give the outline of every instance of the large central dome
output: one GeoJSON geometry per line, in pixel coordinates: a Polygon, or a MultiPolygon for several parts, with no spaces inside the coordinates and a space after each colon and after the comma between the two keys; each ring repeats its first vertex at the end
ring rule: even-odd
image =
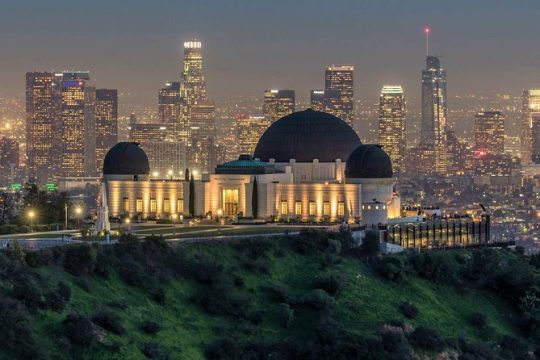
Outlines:
{"type": "Polygon", "coordinates": [[[264,161],[273,159],[277,162],[289,162],[290,159],[294,159],[298,162],[312,162],[315,158],[322,162],[333,162],[337,159],[346,160],[351,152],[361,144],[360,139],[351,127],[340,119],[327,113],[306,109],[308,110],[293,113],[282,118],[270,126],[261,137],[255,149],[254,157],[264,161]]]}

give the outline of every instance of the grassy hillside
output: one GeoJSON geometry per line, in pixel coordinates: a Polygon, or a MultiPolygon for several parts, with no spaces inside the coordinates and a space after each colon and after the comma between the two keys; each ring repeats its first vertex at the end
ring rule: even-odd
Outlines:
{"type": "MultiPolygon", "coordinates": [[[[495,343],[503,338],[532,343],[517,325],[520,315],[511,302],[490,290],[483,290],[409,273],[399,282],[386,279],[379,260],[369,259],[357,252],[346,251],[347,240],[337,235],[332,240],[324,235],[307,233],[301,236],[278,239],[181,245],[174,249],[164,248],[159,238],[145,243],[131,239],[113,248],[90,248],[68,251],[63,249],[41,254],[26,254],[24,261],[28,264],[16,269],[21,273],[16,275],[5,267],[14,267],[23,255],[15,250],[0,259],[4,299],[17,298],[22,305],[18,310],[27,317],[28,330],[40,355],[18,353],[16,349],[4,349],[4,358],[35,356],[59,359],[201,359],[223,354],[245,353],[254,346],[253,359],[259,351],[270,353],[277,347],[292,347],[291,353],[306,358],[308,353],[322,355],[309,347],[326,345],[330,347],[351,342],[376,347],[390,358],[404,358],[404,353],[420,353],[434,357],[442,348],[435,351],[427,346],[402,345],[399,339],[387,349],[379,336],[384,323],[403,330],[404,338],[419,326],[428,326],[445,339],[463,338],[471,344],[495,343]],[[71,289],[71,294],[59,308],[48,304],[49,293],[58,289],[58,282],[71,289]],[[65,321],[69,314],[79,314],[93,321],[89,329],[78,323],[71,329],[65,321]],[[34,285],[20,291],[14,290],[10,275],[34,285]],[[404,303],[411,304],[418,311],[416,316],[405,317],[399,307],[404,303]],[[159,326],[159,332],[143,330],[144,322],[159,326]],[[70,335],[75,330],[90,341],[79,341],[70,335]],[[482,314],[485,325],[471,320],[473,314],[482,314]],[[99,313],[104,320],[95,320],[99,313]]],[[[447,341],[444,347],[449,350],[453,341],[447,341]]]]}

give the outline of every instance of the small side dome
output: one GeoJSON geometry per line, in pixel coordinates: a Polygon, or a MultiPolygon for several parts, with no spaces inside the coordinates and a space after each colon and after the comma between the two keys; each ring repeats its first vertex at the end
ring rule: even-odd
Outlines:
{"type": "Polygon", "coordinates": [[[349,156],[346,161],[345,176],[347,178],[392,178],[393,174],[391,159],[390,158],[380,145],[368,144],[358,146],[349,156]]]}
{"type": "Polygon", "coordinates": [[[105,157],[103,167],[103,175],[148,175],[150,171],[149,162],[148,158],[145,152],[140,148],[138,143],[132,142],[119,142],[109,150],[105,157]]]}

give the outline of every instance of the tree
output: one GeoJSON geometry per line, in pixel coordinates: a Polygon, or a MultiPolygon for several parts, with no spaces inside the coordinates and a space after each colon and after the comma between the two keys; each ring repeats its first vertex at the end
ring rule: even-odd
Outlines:
{"type": "Polygon", "coordinates": [[[254,219],[256,219],[258,216],[258,185],[257,178],[255,175],[254,179],[252,193],[252,214],[254,219]]]}
{"type": "Polygon", "coordinates": [[[368,256],[372,257],[378,255],[378,254],[380,250],[379,235],[377,232],[373,231],[367,231],[364,238],[362,242],[362,246],[361,247],[363,252],[368,256]]]}
{"type": "Polygon", "coordinates": [[[194,216],[195,214],[195,185],[193,175],[191,175],[189,185],[189,204],[188,204],[190,216],[194,216]]]}

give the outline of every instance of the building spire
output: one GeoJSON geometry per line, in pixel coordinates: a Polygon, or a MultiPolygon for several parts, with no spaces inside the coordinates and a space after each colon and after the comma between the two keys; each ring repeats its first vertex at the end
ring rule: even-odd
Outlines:
{"type": "Polygon", "coordinates": [[[431,31],[431,29],[430,27],[426,25],[424,28],[424,32],[426,39],[426,56],[429,56],[429,35],[431,31]]]}

